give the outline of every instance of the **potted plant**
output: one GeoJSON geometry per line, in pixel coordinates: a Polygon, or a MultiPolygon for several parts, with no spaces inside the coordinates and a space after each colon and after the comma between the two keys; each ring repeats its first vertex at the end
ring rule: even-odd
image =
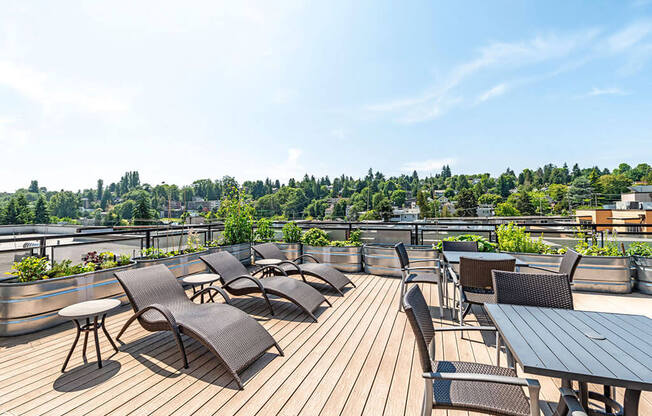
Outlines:
{"type": "Polygon", "coordinates": [[[357,230],[351,232],[349,239],[345,241],[331,241],[326,232],[318,228],[311,228],[303,234],[301,241],[303,245],[303,253],[308,254],[316,258],[321,263],[328,264],[337,269],[344,272],[358,272],[362,270],[362,252],[361,231],[357,230]]]}
{"type": "Polygon", "coordinates": [[[641,292],[647,294],[652,294],[652,245],[642,242],[634,242],[627,248],[627,254],[631,256],[635,270],[636,281],[635,281],[637,289],[641,292]]]}
{"type": "MultiPolygon", "coordinates": [[[[463,235],[451,236],[443,239],[443,241],[473,241],[477,242],[478,246],[478,250],[481,252],[495,252],[497,247],[496,243],[491,242],[483,236],[474,234],[461,234],[463,235]]],[[[434,244],[433,243],[433,248],[439,252],[441,252],[443,243],[440,241],[434,244]]]]}
{"type": "Polygon", "coordinates": [[[71,260],[49,263],[46,258],[28,257],[14,263],[12,269],[0,283],[0,336],[9,336],[29,333],[65,322],[58,318],[57,311],[64,307],[83,301],[112,297],[122,297],[124,293],[114,276],[114,272],[134,267],[134,263],[128,255],[118,255],[108,252],[90,252],[83,256],[80,264],[72,264],[71,260]]]}
{"type": "Polygon", "coordinates": [[[282,234],[283,238],[281,242],[275,242],[288,259],[296,259],[302,255],[302,232],[301,228],[297,226],[295,222],[289,221],[282,226],[282,234]]]}
{"type": "MultiPolygon", "coordinates": [[[[584,234],[578,234],[580,240],[573,249],[583,256],[575,273],[573,290],[581,290],[614,293],[630,293],[632,288],[629,268],[630,258],[619,251],[614,237],[614,241],[608,241],[604,247],[599,247],[594,238],[590,244],[584,240],[584,234]]],[[[534,238],[525,231],[525,227],[520,227],[513,223],[500,225],[497,230],[499,250],[509,253],[530,265],[549,269],[556,270],[566,249],[565,247],[555,248],[545,243],[542,237],[534,238]]]]}

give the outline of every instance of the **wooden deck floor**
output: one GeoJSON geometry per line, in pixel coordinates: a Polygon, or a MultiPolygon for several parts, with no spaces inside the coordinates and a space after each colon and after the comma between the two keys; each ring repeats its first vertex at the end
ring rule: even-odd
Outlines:
{"type": "MultiPolygon", "coordinates": [[[[261,298],[236,298],[234,304],[259,319],[285,350],[285,358],[269,352],[242,374],[246,389],[239,392],[230,377],[204,347],[186,337],[190,368],[184,371],[174,343],[169,333],[148,333],[135,323],[122,338],[121,352],[115,353],[101,336],[104,366],[101,370],[96,367],[93,345],[89,345],[89,363],[83,364],[79,346],[65,374],[60,374],[60,367],[73,339],[72,324],[25,336],[0,339],[0,415],[44,414],[51,415],[89,414],[224,415],[415,415],[419,412],[423,386],[412,334],[404,314],[397,311],[400,280],[356,273],[350,277],[359,287],[348,291],[344,297],[328,296],[333,306],[319,311],[319,323],[314,323],[289,303],[277,301],[277,317],[269,317],[261,298]]],[[[437,334],[437,358],[492,363],[496,360],[493,335],[484,340],[480,334],[437,334]]],[[[640,295],[616,296],[592,294],[575,294],[576,309],[625,312],[652,315],[652,300],[640,295]]],[[[549,414],[558,397],[556,380],[540,377],[543,399],[551,403],[543,405],[544,414],[549,414]]],[[[124,306],[107,320],[108,331],[115,336],[132,311],[124,306]]],[[[644,393],[641,402],[641,414],[652,414],[652,394],[644,393]]],[[[436,288],[425,286],[423,290],[431,306],[437,306],[436,288]]],[[[436,307],[432,312],[437,325],[451,325],[448,315],[442,320],[436,307]]],[[[433,414],[466,415],[466,412],[438,411],[433,414]]]]}

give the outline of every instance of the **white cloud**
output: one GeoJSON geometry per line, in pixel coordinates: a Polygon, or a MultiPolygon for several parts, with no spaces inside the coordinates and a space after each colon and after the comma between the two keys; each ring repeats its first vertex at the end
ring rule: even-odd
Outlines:
{"type": "Polygon", "coordinates": [[[422,161],[416,161],[408,162],[402,165],[401,171],[406,172],[411,172],[416,171],[419,173],[433,173],[442,169],[446,165],[451,165],[455,163],[455,159],[448,158],[446,159],[430,159],[422,161]]]}
{"type": "Polygon", "coordinates": [[[502,95],[507,91],[507,85],[504,83],[502,83],[497,85],[486,91],[478,97],[478,102],[483,102],[495,97],[502,95]]]}
{"type": "MultiPolygon", "coordinates": [[[[553,34],[542,36],[538,36],[526,41],[514,42],[495,42],[479,49],[476,58],[454,67],[443,81],[418,95],[365,106],[365,110],[377,113],[387,113],[392,114],[395,121],[406,123],[416,123],[436,119],[452,109],[461,105],[465,100],[459,91],[463,85],[464,81],[483,71],[500,70],[504,72],[522,68],[545,61],[556,61],[567,57],[573,53],[585,47],[593,41],[599,33],[595,28],[563,35],[553,34]]],[[[504,82],[481,94],[475,103],[482,102],[502,94],[508,89],[504,82]]]]}
{"type": "Polygon", "coordinates": [[[585,98],[598,96],[609,95],[613,95],[622,96],[630,94],[622,89],[616,87],[600,88],[593,87],[590,91],[584,94],[578,96],[575,98],[585,98]]]}
{"type": "Polygon", "coordinates": [[[109,112],[124,112],[130,109],[129,99],[124,95],[116,94],[116,90],[97,85],[86,83],[80,80],[70,80],[58,79],[51,75],[35,70],[28,66],[6,60],[0,62],[0,84],[15,91],[24,97],[40,105],[47,114],[61,114],[67,111],[98,113],[109,112]]]}
{"type": "Polygon", "coordinates": [[[638,21],[628,26],[622,30],[607,38],[607,47],[613,52],[620,52],[630,48],[638,44],[650,34],[652,33],[652,21],[638,21]]]}

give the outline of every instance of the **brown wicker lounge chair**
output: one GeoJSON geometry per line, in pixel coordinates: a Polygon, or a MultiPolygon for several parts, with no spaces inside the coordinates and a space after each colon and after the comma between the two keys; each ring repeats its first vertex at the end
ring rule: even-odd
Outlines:
{"type": "Polygon", "coordinates": [[[425,384],[421,415],[431,415],[433,409],[448,409],[486,413],[496,415],[524,416],[540,414],[539,399],[540,386],[537,380],[519,378],[513,369],[471,362],[451,361],[435,361],[435,333],[464,330],[495,331],[494,327],[452,327],[434,328],[427,304],[418,286],[413,286],[403,299],[404,309],[415,336],[425,384]],[[529,402],[522,387],[528,387],[530,402],[529,402]]]}
{"type": "Polygon", "coordinates": [[[292,260],[287,259],[287,256],[273,243],[264,243],[252,247],[256,255],[264,259],[278,259],[283,261],[279,266],[287,275],[301,275],[302,279],[307,283],[305,276],[308,275],[321,280],[326,283],[341,295],[343,295],[342,289],[350,283],[355,288],[355,284],[342,273],[334,268],[324,264],[320,264],[315,257],[308,254],[304,254],[292,260]],[[298,260],[303,260],[308,258],[314,262],[297,263],[298,260]]]}
{"type": "Polygon", "coordinates": [[[470,312],[472,304],[481,305],[485,303],[495,303],[495,297],[492,280],[492,270],[497,270],[514,271],[515,267],[515,259],[500,260],[488,260],[460,257],[459,270],[459,276],[453,273],[451,273],[460,298],[458,312],[458,317],[460,325],[464,325],[463,319],[470,312]],[[467,306],[463,309],[464,303],[467,306]]]}
{"type": "Polygon", "coordinates": [[[200,257],[213,272],[219,275],[222,288],[232,294],[237,296],[255,293],[261,293],[266,301],[272,315],[274,311],[268,295],[273,295],[287,299],[301,308],[316,322],[317,320],[313,313],[325,302],[330,306],[330,302],[320,293],[311,286],[303,282],[287,277],[284,271],[276,266],[270,266],[262,267],[250,274],[240,261],[230,253],[225,251],[201,256],[200,257]],[[272,276],[259,279],[253,275],[268,273],[271,269],[281,272],[283,276],[272,276]]]}
{"type": "Polygon", "coordinates": [[[438,265],[431,267],[426,266],[414,267],[410,264],[428,262],[433,260],[410,260],[404,245],[401,241],[393,247],[397,254],[402,274],[401,289],[399,303],[399,310],[402,310],[402,301],[406,288],[406,284],[420,283],[437,284],[438,286],[440,317],[443,317],[443,290],[441,282],[441,278],[440,269],[438,265]]]}
{"type": "Polygon", "coordinates": [[[571,249],[568,249],[564,255],[557,271],[552,270],[536,266],[527,266],[530,268],[544,271],[552,273],[564,274],[568,275],[570,283],[572,282],[576,270],[583,256],[571,249]]]}
{"type": "Polygon", "coordinates": [[[240,388],[244,389],[238,373],[264,354],[270,347],[275,347],[282,357],[283,351],[266,329],[254,319],[237,308],[231,306],[229,297],[221,288],[210,286],[197,293],[190,299],[169,269],[164,264],[119,272],[114,273],[124,290],[135,313],[125,324],[117,337],[118,340],[130,324],[136,319],[147,331],[171,331],[183,358],[184,368],[189,368],[181,334],[194,338],[206,347],[220,360],[231,374],[240,388]],[[204,293],[216,293],[223,295],[227,304],[210,303],[196,304],[191,300],[204,293]]]}

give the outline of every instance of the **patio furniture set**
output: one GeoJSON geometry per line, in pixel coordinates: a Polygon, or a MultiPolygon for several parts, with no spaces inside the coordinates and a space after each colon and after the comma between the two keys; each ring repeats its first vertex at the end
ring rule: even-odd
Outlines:
{"type": "MultiPolygon", "coordinates": [[[[269,349],[274,347],[282,357],[283,351],[275,340],[257,320],[232,305],[229,295],[239,296],[257,293],[264,298],[272,315],[275,313],[269,296],[273,295],[287,300],[299,307],[316,322],[315,311],[324,303],[331,304],[304,276],[309,275],[327,283],[326,290],[331,288],[343,296],[343,289],[349,284],[354,285],[344,274],[325,265],[298,264],[296,259],[288,260],[279,249],[276,253],[267,245],[262,245],[259,252],[264,259],[256,270],[250,273],[237,258],[228,252],[219,252],[199,257],[214,274],[204,274],[185,277],[183,281],[193,287],[193,295],[189,298],[180,283],[166,266],[161,265],[116,272],[116,277],[125,292],[134,312],[121,329],[116,339],[120,338],[128,327],[137,320],[143,328],[149,331],[168,331],[172,333],[183,361],[184,368],[189,368],[182,334],[193,338],[202,344],[220,360],[241,389],[245,387],[238,374],[258,359],[269,349]],[[223,298],[224,303],[216,303],[215,294],[223,298]],[[300,276],[302,280],[288,277],[292,275],[300,276]],[[199,297],[202,303],[194,302],[199,297]]],[[[62,368],[63,373],[81,333],[85,333],[83,352],[85,358],[88,333],[94,332],[98,366],[102,367],[97,330],[101,328],[113,347],[118,351],[104,325],[106,314],[121,304],[118,300],[106,299],[75,304],[61,310],[60,316],[70,319],[76,324],[77,332],[75,340],[62,368]],[[86,324],[79,323],[85,319],[86,324]]]]}
{"type": "Polygon", "coordinates": [[[435,267],[413,267],[402,243],[394,246],[402,267],[401,303],[415,336],[425,384],[421,414],[428,415],[435,409],[451,409],[503,415],[540,415],[538,380],[517,377],[515,360],[525,373],[553,377],[561,380],[560,398],[556,410],[557,415],[637,415],[641,390],[652,390],[652,320],[643,316],[573,310],[572,277],[582,256],[569,249],[557,271],[537,268],[539,273],[525,273],[515,270],[529,266],[508,254],[478,252],[476,242],[443,242],[442,258],[435,267]],[[469,362],[435,361],[435,333],[453,331],[482,331],[496,334],[496,366],[469,362]],[[450,299],[445,292],[450,280],[454,288],[451,319],[457,309],[458,326],[435,328],[429,307],[418,286],[406,287],[413,283],[429,283],[438,285],[440,317],[444,317],[442,304],[450,299]],[[482,306],[493,324],[484,326],[465,326],[464,319],[473,304],[482,306]],[[623,405],[614,400],[615,387],[625,388],[623,405]],[[501,344],[505,344],[508,361],[507,367],[500,367],[501,344]],[[603,394],[588,390],[587,382],[603,385],[603,394]],[[596,403],[601,403],[601,409],[594,409],[596,403]]]}

